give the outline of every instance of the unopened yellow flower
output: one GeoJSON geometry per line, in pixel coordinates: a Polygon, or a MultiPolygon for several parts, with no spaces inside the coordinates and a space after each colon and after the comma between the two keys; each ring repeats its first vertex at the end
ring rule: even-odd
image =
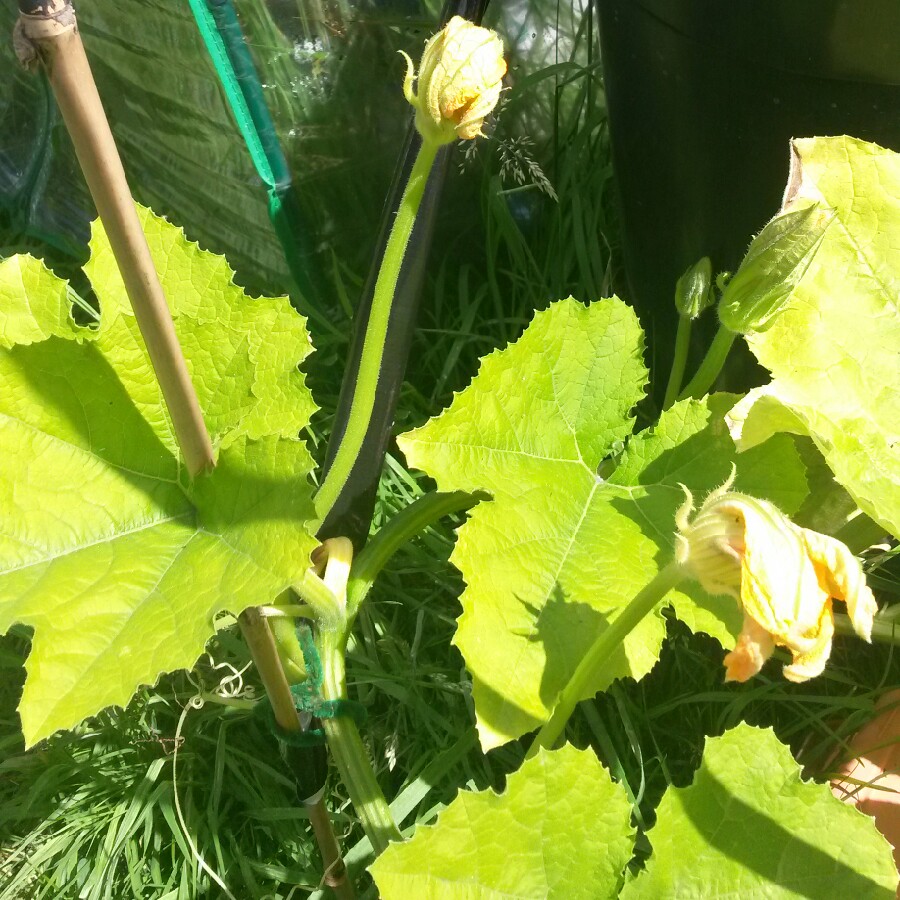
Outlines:
{"type": "Polygon", "coordinates": [[[833,599],[845,602],[855,632],[869,642],[877,605],[858,561],[844,544],[834,538],[796,526],[771,503],[729,490],[733,478],[710,494],[694,516],[692,498],[686,488],[687,499],[675,519],[678,527],[676,558],[712,594],[729,594],[739,600],[745,617],[735,649],[725,656],[726,680],[745,681],[758,673],[777,645],[788,648],[794,660],[783,669],[786,679],[801,683],[821,673],[829,656],[834,628],[833,599]]]}
{"type": "Polygon", "coordinates": [[[449,143],[457,138],[472,139],[482,134],[483,122],[497,104],[502,88],[502,79],[507,70],[502,42],[494,31],[475,25],[462,17],[454,16],[443,29],[426,43],[417,77],[411,59],[404,53],[407,63],[404,91],[406,98],[417,110],[416,125],[423,138],[439,143],[449,143]],[[413,81],[418,79],[417,92],[413,91],[413,81]]]}

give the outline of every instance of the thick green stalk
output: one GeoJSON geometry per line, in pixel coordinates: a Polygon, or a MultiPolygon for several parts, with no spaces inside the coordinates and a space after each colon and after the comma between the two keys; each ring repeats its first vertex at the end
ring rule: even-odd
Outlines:
{"type": "MultiPolygon", "coordinates": [[[[328,740],[328,744],[361,825],[377,856],[381,854],[391,841],[401,841],[402,837],[390,811],[389,806],[378,783],[355,723],[347,716],[322,719],[322,727],[328,740]]],[[[347,636],[332,632],[323,632],[320,636],[320,652],[323,669],[322,693],[325,700],[347,699],[344,656],[347,636]]]]}
{"type": "Polygon", "coordinates": [[[673,405],[678,397],[682,384],[688,353],[693,320],[688,315],[679,315],[674,352],[674,356],[663,404],[663,410],[667,409],[673,405]]]}
{"type": "Polygon", "coordinates": [[[707,394],[721,371],[723,367],[737,334],[720,325],[706,355],[692,379],[679,396],[680,400],[691,398],[700,398],[707,394]]]}
{"type": "Polygon", "coordinates": [[[415,222],[419,207],[439,145],[428,141],[423,141],[417,156],[392,227],[376,283],[353,397],[346,429],[340,440],[334,459],[315,498],[316,510],[320,520],[324,520],[336,501],[349,476],[364,441],[374,406],[386,335],[397,282],[406,250],[415,222]]]}
{"type": "Polygon", "coordinates": [[[590,684],[596,682],[598,672],[608,661],[611,655],[627,636],[640,622],[685,575],[681,566],[673,562],[659,572],[630,602],[605,630],[598,637],[581,661],[561,694],[551,717],[539,731],[527,754],[526,759],[535,756],[541,747],[549,749],[553,747],[576,706],[583,698],[590,684]]]}
{"type": "Polygon", "coordinates": [[[466,510],[475,505],[480,498],[475,495],[459,491],[450,493],[429,493],[419,498],[396,515],[370,539],[366,546],[353,562],[347,588],[347,616],[351,622],[379,572],[395,552],[407,542],[446,515],[466,510]]]}

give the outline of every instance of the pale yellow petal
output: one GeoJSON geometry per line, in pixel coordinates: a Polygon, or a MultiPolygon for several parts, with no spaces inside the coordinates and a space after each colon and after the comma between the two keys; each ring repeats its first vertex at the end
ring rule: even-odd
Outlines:
{"type": "Polygon", "coordinates": [[[793,663],[784,667],[783,672],[785,678],[793,682],[799,683],[804,682],[822,673],[830,654],[834,629],[834,619],[831,600],[826,601],[820,620],[819,629],[812,647],[802,652],[793,652],[793,663]]]}
{"type": "Polygon", "coordinates": [[[826,597],[819,588],[817,579],[806,553],[806,546],[796,528],[775,508],[761,501],[744,502],[736,500],[721,506],[731,508],[744,519],[744,542],[741,571],[741,601],[745,611],[782,643],[790,639],[792,633],[816,628],[826,597]]]}
{"type": "Polygon", "coordinates": [[[803,536],[821,588],[831,596],[846,603],[850,619],[857,634],[870,642],[873,620],[877,610],[877,603],[865,580],[865,576],[858,560],[843,543],[826,535],[803,529],[803,536]]]}
{"type": "Polygon", "coordinates": [[[712,492],[692,518],[690,495],[677,514],[676,558],[709,592],[737,594],[746,620],[735,650],[726,656],[727,680],[744,681],[757,673],[776,645],[789,649],[793,662],[784,669],[786,679],[802,682],[822,673],[830,653],[834,630],[833,599],[845,601],[856,632],[869,640],[877,607],[859,563],[844,544],[830,537],[799,528],[769,502],[736,492],[712,492]]]}

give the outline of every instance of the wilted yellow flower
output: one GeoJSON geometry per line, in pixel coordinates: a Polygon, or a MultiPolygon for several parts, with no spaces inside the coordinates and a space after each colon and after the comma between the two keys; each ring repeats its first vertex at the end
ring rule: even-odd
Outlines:
{"type": "Polygon", "coordinates": [[[404,91],[406,98],[417,110],[416,125],[424,139],[447,144],[457,138],[472,139],[482,134],[484,120],[493,110],[499,98],[507,66],[503,56],[503,43],[494,31],[475,25],[462,17],[454,16],[443,29],[426,43],[417,77],[411,59],[404,53],[407,63],[404,91]],[[413,91],[413,81],[417,79],[417,92],[413,91]]]}
{"type": "Polygon", "coordinates": [[[734,477],[710,494],[692,519],[693,501],[686,487],[687,500],[677,514],[677,560],[712,594],[729,594],[739,600],[745,617],[736,648],[725,656],[726,680],[744,681],[757,674],[778,645],[791,651],[794,661],[783,669],[786,679],[801,683],[821,673],[829,656],[834,628],[833,599],[845,602],[855,631],[868,642],[877,606],[859,562],[845,545],[834,538],[796,526],[771,503],[729,490],[734,477]]]}

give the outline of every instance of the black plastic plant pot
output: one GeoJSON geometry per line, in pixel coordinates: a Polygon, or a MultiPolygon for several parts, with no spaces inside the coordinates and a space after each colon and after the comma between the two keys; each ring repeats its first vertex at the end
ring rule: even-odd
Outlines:
{"type": "MultiPolygon", "coordinates": [[[[652,342],[656,386],[665,386],[677,317],[672,300],[675,282],[688,265],[708,254],[716,271],[736,269],[751,238],[777,210],[787,177],[790,138],[847,134],[900,151],[900,4],[895,0],[679,0],[598,0],[602,52],[614,163],[619,187],[627,282],[619,291],[634,303],[652,342]]],[[[708,315],[696,336],[705,345],[717,323],[708,315]]]]}

